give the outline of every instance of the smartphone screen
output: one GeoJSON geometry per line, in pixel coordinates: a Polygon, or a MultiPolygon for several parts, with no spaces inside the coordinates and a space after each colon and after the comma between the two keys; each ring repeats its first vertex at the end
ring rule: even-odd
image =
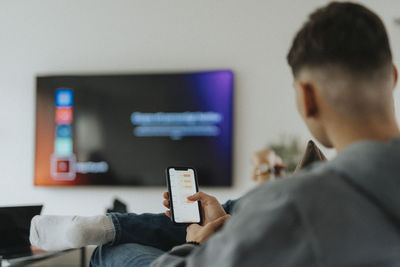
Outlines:
{"type": "Polygon", "coordinates": [[[172,220],[176,223],[201,223],[200,207],[200,203],[197,201],[193,202],[188,200],[187,197],[196,193],[198,190],[197,182],[194,169],[193,168],[171,167],[167,169],[167,178],[170,200],[172,220]]]}

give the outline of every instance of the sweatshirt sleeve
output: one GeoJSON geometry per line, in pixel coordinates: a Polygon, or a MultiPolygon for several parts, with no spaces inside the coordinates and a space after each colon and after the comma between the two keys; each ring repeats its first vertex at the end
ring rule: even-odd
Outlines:
{"type": "Polygon", "coordinates": [[[264,191],[258,192],[240,202],[236,212],[221,230],[200,246],[185,245],[176,247],[169,252],[164,254],[154,261],[151,266],[181,267],[186,266],[281,266],[289,267],[308,266],[316,266],[314,253],[310,235],[305,227],[300,213],[295,203],[288,198],[279,194],[272,194],[266,197],[264,191]]]}

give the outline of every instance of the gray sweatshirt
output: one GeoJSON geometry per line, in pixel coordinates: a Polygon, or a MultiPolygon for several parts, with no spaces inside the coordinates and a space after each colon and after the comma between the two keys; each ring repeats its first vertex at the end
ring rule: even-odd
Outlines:
{"type": "Polygon", "coordinates": [[[362,142],[351,145],[339,154],[333,161],[315,164],[290,178],[267,182],[247,194],[236,204],[233,215],[221,231],[215,234],[201,246],[185,245],[175,247],[169,252],[162,255],[152,263],[152,267],[159,266],[281,266],[285,267],[298,266],[400,266],[400,138],[395,138],[390,143],[362,142]]]}

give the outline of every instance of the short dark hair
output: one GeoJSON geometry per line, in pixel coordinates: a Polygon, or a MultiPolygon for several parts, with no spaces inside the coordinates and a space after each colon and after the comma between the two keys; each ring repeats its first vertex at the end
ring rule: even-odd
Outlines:
{"type": "Polygon", "coordinates": [[[293,43],[287,56],[288,63],[291,67],[292,71],[295,76],[302,67],[318,67],[326,65],[337,65],[345,70],[360,74],[366,74],[377,70],[392,62],[392,56],[388,38],[385,27],[381,19],[373,12],[362,5],[348,2],[333,2],[328,5],[318,9],[309,16],[309,18],[294,38],[293,43]]]}

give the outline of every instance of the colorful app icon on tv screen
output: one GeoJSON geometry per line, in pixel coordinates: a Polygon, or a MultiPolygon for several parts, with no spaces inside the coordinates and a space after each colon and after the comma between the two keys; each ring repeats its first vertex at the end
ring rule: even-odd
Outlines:
{"type": "Polygon", "coordinates": [[[121,185],[144,186],[165,186],[165,169],[169,166],[189,166],[197,169],[199,185],[204,186],[232,186],[233,86],[234,78],[231,70],[218,70],[189,73],[158,74],[104,75],[70,76],[43,76],[37,78],[36,124],[35,168],[34,183],[39,186],[76,185],[121,185]]]}

